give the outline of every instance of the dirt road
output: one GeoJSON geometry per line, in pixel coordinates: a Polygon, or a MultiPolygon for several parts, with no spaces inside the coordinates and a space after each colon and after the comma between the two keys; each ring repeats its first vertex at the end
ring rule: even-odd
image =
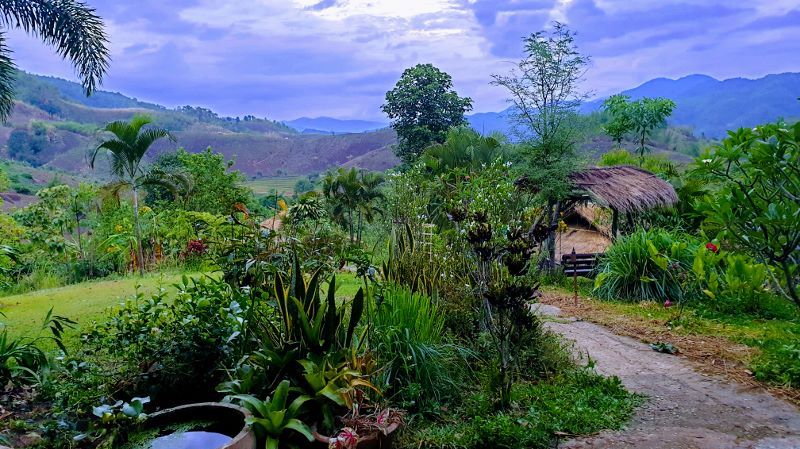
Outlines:
{"type": "MultiPolygon", "coordinates": [[[[800,411],[792,405],[759,390],[755,390],[695,371],[690,362],[676,356],[655,352],[647,345],[631,338],[617,335],[602,326],[568,317],[558,317],[547,323],[548,327],[575,342],[576,350],[589,355],[596,363],[597,370],[602,374],[618,376],[629,390],[647,396],[646,403],[640,407],[626,429],[616,432],[608,432],[563,443],[559,448],[648,449],[800,449],[800,411]]],[[[561,311],[556,307],[542,304],[536,307],[541,315],[556,317],[561,311]]]]}

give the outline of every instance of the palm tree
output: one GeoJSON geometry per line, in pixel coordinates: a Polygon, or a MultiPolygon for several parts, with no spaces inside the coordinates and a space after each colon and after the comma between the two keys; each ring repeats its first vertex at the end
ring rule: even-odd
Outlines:
{"type": "Polygon", "coordinates": [[[379,188],[384,181],[384,177],[381,173],[362,171],[360,174],[360,182],[357,201],[358,213],[358,228],[357,239],[360,244],[362,238],[363,222],[372,223],[376,213],[382,213],[382,211],[376,204],[377,201],[384,199],[384,195],[379,188]]]}
{"type": "Polygon", "coordinates": [[[323,194],[329,202],[331,206],[331,214],[334,219],[338,221],[349,231],[350,241],[355,241],[354,217],[353,214],[357,207],[360,184],[358,172],[354,167],[349,170],[343,168],[339,168],[334,172],[328,172],[323,180],[323,194]]]}
{"type": "Polygon", "coordinates": [[[142,165],[143,158],[153,143],[162,138],[168,138],[174,142],[174,138],[167,130],[160,128],[142,129],[153,121],[147,116],[136,116],[129,122],[118,121],[107,124],[104,130],[116,136],[100,144],[95,150],[91,158],[90,164],[93,169],[96,158],[101,150],[106,150],[110,159],[111,171],[119,179],[111,185],[111,190],[119,191],[123,189],[131,189],[132,193],[137,256],[140,275],[144,274],[144,262],[139,214],[139,189],[143,186],[149,184],[156,184],[164,186],[174,191],[177,190],[176,183],[184,184],[188,181],[181,174],[165,172],[161,170],[146,170],[142,165]]]}
{"type": "Polygon", "coordinates": [[[79,0],[0,0],[0,121],[5,121],[11,113],[13,106],[13,88],[16,68],[10,55],[11,51],[5,44],[5,32],[2,28],[19,28],[30,34],[39,36],[45,43],[54,47],[61,56],[71,61],[81,79],[85,92],[88,96],[98,87],[108,67],[109,55],[104,27],[101,19],[95,14],[95,10],[79,0]]]}
{"type": "Polygon", "coordinates": [[[323,193],[330,204],[332,217],[341,223],[349,232],[351,242],[360,241],[364,220],[370,223],[379,210],[375,205],[375,201],[383,197],[378,188],[384,179],[382,175],[352,168],[348,170],[340,167],[336,172],[329,172],[323,180],[322,187],[323,193]],[[356,226],[356,215],[358,222],[356,226]]]}

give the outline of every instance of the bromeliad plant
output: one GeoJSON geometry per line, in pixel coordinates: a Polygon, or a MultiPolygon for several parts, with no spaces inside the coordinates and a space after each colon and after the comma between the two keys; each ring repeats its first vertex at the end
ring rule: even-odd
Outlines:
{"type": "Polygon", "coordinates": [[[259,438],[266,441],[266,449],[278,449],[279,445],[292,448],[307,446],[314,438],[310,427],[298,418],[301,414],[304,404],[312,398],[302,394],[296,397],[287,405],[289,394],[291,390],[289,380],[283,380],[278,385],[271,397],[261,400],[249,395],[237,395],[232,397],[252,412],[254,416],[247,419],[247,424],[251,425],[259,438]],[[304,443],[296,439],[297,434],[308,440],[304,443]]]}

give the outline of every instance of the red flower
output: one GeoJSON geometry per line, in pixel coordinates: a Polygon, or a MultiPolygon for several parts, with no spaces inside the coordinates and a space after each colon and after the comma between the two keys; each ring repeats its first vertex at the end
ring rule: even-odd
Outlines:
{"type": "Polygon", "coordinates": [[[207,248],[205,244],[202,240],[196,239],[188,241],[186,251],[187,254],[196,255],[204,254],[206,252],[207,248]]]}
{"type": "Polygon", "coordinates": [[[719,249],[718,246],[713,243],[709,242],[705,245],[705,246],[707,250],[708,250],[714,253],[718,253],[719,249]]]}

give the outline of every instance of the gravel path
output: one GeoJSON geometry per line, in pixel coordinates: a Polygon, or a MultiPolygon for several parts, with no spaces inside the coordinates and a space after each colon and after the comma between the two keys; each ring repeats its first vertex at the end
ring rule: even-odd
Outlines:
{"type": "MultiPolygon", "coordinates": [[[[694,371],[691,363],[679,357],[655,352],[647,345],[628,337],[619,336],[602,326],[570,318],[558,317],[547,323],[548,327],[575,342],[576,350],[588,355],[595,361],[598,373],[618,376],[628,389],[647,396],[647,402],[640,407],[626,429],[616,432],[608,432],[563,443],[559,448],[648,449],[800,449],[800,411],[790,404],[765,393],[694,371]]],[[[556,306],[537,305],[539,314],[557,317],[560,311],[556,306]]]]}

